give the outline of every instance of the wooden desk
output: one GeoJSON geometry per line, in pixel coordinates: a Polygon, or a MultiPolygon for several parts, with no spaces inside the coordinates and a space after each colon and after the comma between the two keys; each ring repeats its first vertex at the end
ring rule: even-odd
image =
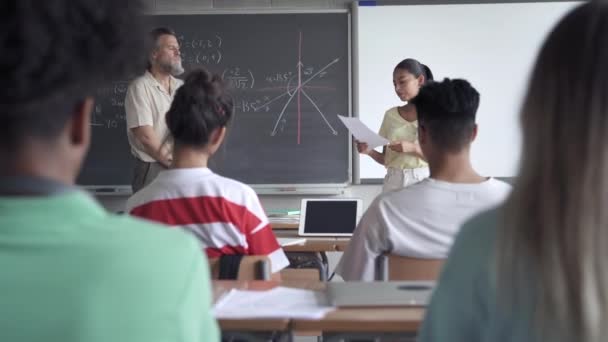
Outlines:
{"type": "Polygon", "coordinates": [[[272,223],[271,221],[271,228],[274,230],[280,230],[284,229],[297,230],[299,229],[299,224],[297,223],[272,223]]]}
{"type": "Polygon", "coordinates": [[[356,332],[375,333],[416,333],[424,317],[424,308],[380,308],[341,308],[327,314],[323,319],[315,321],[307,320],[292,320],[291,328],[298,333],[316,332],[320,331],[336,333],[356,332]]]}
{"type": "MultiPolygon", "coordinates": [[[[321,280],[327,280],[330,274],[328,258],[326,252],[344,252],[350,241],[350,237],[336,237],[328,236],[326,237],[305,237],[305,241],[298,244],[282,247],[285,252],[288,253],[288,258],[297,258],[292,260],[292,268],[307,268],[312,267],[318,269],[320,274],[321,280]],[[295,254],[300,254],[300,256],[295,256],[295,254]]],[[[302,238],[297,231],[291,230],[278,230],[273,230],[276,237],[293,238],[302,238]]]]}
{"type": "Polygon", "coordinates": [[[280,230],[273,230],[277,238],[281,237],[286,238],[306,238],[305,242],[298,244],[283,247],[284,251],[289,252],[343,252],[348,245],[350,238],[346,237],[334,237],[330,236],[324,237],[303,237],[299,236],[297,231],[289,230],[280,230]]]}
{"type": "MultiPolygon", "coordinates": [[[[217,320],[222,331],[240,331],[257,332],[280,331],[286,331],[289,327],[290,320],[286,318],[279,319],[273,318],[274,319],[261,318],[259,319],[223,319],[217,320]]],[[[278,285],[278,282],[270,281],[252,281],[214,280],[212,282],[214,302],[225,293],[234,288],[244,290],[268,290],[278,285]]]]}
{"type": "MultiPolygon", "coordinates": [[[[325,333],[350,333],[383,334],[391,333],[400,334],[416,334],[424,317],[424,308],[414,307],[363,307],[359,308],[338,308],[334,311],[329,313],[323,318],[319,320],[309,320],[293,319],[287,322],[291,330],[297,333],[306,333],[323,331],[325,333]]],[[[278,286],[282,286],[322,291],[326,290],[326,284],[322,282],[275,282],[253,281],[248,282],[230,281],[213,281],[214,294],[218,295],[233,288],[255,290],[266,290],[278,286]]],[[[249,328],[269,331],[264,325],[281,327],[286,323],[282,320],[254,319],[240,319],[228,320],[222,319],[218,321],[222,329],[237,330],[245,330],[249,328]]]]}

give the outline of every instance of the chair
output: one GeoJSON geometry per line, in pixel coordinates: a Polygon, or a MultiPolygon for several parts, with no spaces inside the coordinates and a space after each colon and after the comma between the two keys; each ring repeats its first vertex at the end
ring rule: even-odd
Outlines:
{"type": "Polygon", "coordinates": [[[298,269],[294,268],[286,268],[280,271],[281,280],[284,281],[312,282],[318,282],[320,279],[321,281],[320,272],[318,269],[310,268],[302,268],[298,269]]]}
{"type": "MultiPolygon", "coordinates": [[[[247,255],[242,257],[239,264],[238,273],[236,280],[248,281],[249,280],[271,280],[272,277],[270,263],[270,259],[266,256],[251,256],[247,255]]],[[[220,258],[213,258],[209,260],[212,279],[219,279],[220,269],[220,258]]]]}
{"type": "Polygon", "coordinates": [[[445,259],[426,259],[403,256],[392,254],[384,254],[376,257],[375,274],[375,280],[380,281],[398,280],[411,281],[432,281],[437,280],[445,259]]]}

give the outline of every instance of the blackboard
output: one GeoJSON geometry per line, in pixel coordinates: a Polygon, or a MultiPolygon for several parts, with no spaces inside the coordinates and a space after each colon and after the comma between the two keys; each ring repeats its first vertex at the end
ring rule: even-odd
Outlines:
{"type": "MultiPolygon", "coordinates": [[[[210,162],[210,167],[219,174],[251,184],[344,184],[350,182],[350,142],[348,134],[336,115],[350,115],[349,17],[347,13],[283,13],[272,14],[156,15],[148,18],[150,27],[165,26],[172,28],[177,34],[186,71],[202,66],[223,76],[230,89],[235,105],[235,114],[225,142],[210,162]]],[[[126,136],[124,98],[130,80],[126,79],[117,81],[98,90],[92,120],[93,139],[90,151],[78,180],[78,184],[91,187],[117,187],[130,185],[132,170],[132,160],[126,136]]]]}

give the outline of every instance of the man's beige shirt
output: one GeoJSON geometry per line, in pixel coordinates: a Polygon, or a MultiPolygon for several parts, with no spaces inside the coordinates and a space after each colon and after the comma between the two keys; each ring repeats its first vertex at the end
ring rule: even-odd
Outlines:
{"type": "Polygon", "coordinates": [[[154,162],[155,160],[149,155],[145,151],[142,145],[130,130],[134,128],[142,126],[152,126],[155,133],[160,140],[165,142],[168,135],[168,129],[165,120],[165,115],[169,109],[176,91],[184,82],[171,76],[171,93],[169,94],[165,89],[152,75],[148,70],[145,74],[135,79],[129,86],[125,100],[125,107],[128,139],[131,147],[131,151],[134,156],[139,159],[146,162],[154,162]]]}

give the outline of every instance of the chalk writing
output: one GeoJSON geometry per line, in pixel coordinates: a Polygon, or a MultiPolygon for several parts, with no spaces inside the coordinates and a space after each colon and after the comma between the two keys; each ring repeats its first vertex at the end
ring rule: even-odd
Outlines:
{"type": "Polygon", "coordinates": [[[226,81],[231,88],[238,89],[250,89],[254,87],[255,83],[255,78],[251,70],[243,70],[239,67],[232,67],[224,70],[222,74],[222,78],[226,81]]]}

